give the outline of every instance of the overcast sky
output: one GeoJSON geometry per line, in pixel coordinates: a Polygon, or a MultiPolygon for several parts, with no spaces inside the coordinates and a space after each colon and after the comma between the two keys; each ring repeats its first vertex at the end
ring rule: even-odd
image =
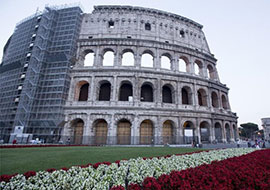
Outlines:
{"type": "Polygon", "coordinates": [[[13,32],[16,24],[22,19],[35,13],[37,9],[42,10],[46,4],[53,5],[58,5],[74,3],[80,2],[85,12],[90,13],[93,9],[93,5],[128,5],[139,6],[158,9],[174,13],[191,19],[203,25],[203,29],[211,51],[218,60],[217,64],[220,80],[230,88],[229,95],[230,104],[233,112],[235,112],[239,115],[238,123],[253,122],[261,126],[261,118],[266,117],[270,117],[270,60],[268,56],[270,55],[270,0],[162,0],[83,0],[79,1],[69,0],[0,0],[0,24],[1,28],[0,33],[0,55],[1,59],[3,48],[7,40],[13,32]]]}

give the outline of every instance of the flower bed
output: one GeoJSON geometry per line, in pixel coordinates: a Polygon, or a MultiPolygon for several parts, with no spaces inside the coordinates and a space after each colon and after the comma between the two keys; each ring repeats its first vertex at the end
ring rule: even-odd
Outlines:
{"type": "Polygon", "coordinates": [[[0,189],[90,189],[107,190],[114,186],[117,188],[123,189],[123,187],[128,187],[128,185],[134,189],[139,188],[140,190],[142,184],[145,190],[150,185],[160,185],[155,178],[161,178],[165,174],[169,174],[175,170],[179,171],[199,166],[203,164],[209,164],[213,161],[218,161],[252,152],[255,149],[244,149],[224,149],[178,156],[170,156],[147,159],[140,158],[120,161],[116,163],[104,163],[106,164],[99,163],[93,166],[77,167],[72,167],[68,170],[66,169],[55,171],[50,171],[30,172],[24,175],[20,174],[17,175],[0,183],[0,189]],[[9,180],[11,182],[4,182],[9,180]]]}
{"type": "MultiPolygon", "coordinates": [[[[152,177],[148,177],[140,184],[131,184],[126,188],[129,190],[148,190],[152,189],[157,190],[171,190],[175,189],[188,190],[214,190],[218,189],[223,190],[270,190],[270,148],[265,150],[256,151],[247,155],[231,158],[221,161],[214,161],[210,164],[204,164],[195,168],[190,168],[186,170],[180,171],[173,171],[168,175],[164,174],[157,178],[152,177]]],[[[119,190],[126,189],[122,186],[116,186],[110,189],[113,190],[119,190]]]]}

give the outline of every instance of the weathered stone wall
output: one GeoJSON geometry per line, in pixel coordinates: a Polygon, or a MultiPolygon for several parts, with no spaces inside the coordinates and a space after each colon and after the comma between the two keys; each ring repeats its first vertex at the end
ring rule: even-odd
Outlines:
{"type": "MultiPolygon", "coordinates": [[[[201,142],[201,133],[200,125],[206,122],[209,135],[208,141],[212,143],[215,139],[215,124],[220,123],[223,142],[232,141],[238,138],[237,125],[237,116],[231,112],[228,95],[228,89],[225,84],[220,83],[216,66],[216,60],[210,52],[200,24],[183,17],[169,13],[152,9],[124,6],[97,6],[92,14],[85,14],[83,20],[78,47],[76,61],[71,74],[71,83],[69,97],[65,107],[66,123],[63,133],[64,136],[72,136],[74,132],[72,121],[79,118],[83,120],[84,124],[83,136],[85,136],[84,143],[89,143],[88,136],[95,136],[95,121],[102,119],[108,123],[108,131],[107,135],[117,137],[117,128],[119,121],[125,119],[131,123],[131,137],[140,137],[140,125],[145,120],[150,120],[153,125],[154,144],[163,144],[162,136],[164,122],[168,120],[173,124],[173,135],[176,139],[174,143],[184,143],[182,139],[184,135],[184,124],[187,120],[192,123],[194,130],[194,135],[198,137],[199,142],[201,142]],[[119,101],[120,85],[128,81],[132,86],[133,95],[131,101],[119,101]],[[109,82],[111,86],[110,101],[99,101],[99,86],[104,81],[109,82]],[[153,102],[141,102],[141,88],[143,84],[150,84],[153,89],[153,102]],[[78,101],[79,85],[83,81],[89,84],[87,101],[78,101]],[[132,52],[134,56],[134,66],[122,66],[122,57],[124,52],[132,52]],[[170,87],[172,94],[172,103],[163,103],[162,98],[162,88],[166,85],[170,87]],[[143,53],[150,53],[153,57],[153,67],[141,67],[143,53]],[[191,104],[187,105],[182,103],[182,90],[185,86],[190,88],[191,104]],[[113,66],[103,66],[104,55],[108,50],[114,53],[113,66]],[[85,56],[88,52],[93,52],[94,56],[93,66],[84,66],[85,56]],[[205,91],[206,106],[200,106],[198,100],[198,92],[201,88],[205,91]],[[161,57],[164,55],[170,59],[170,69],[161,68],[161,57]],[[184,58],[187,68],[187,72],[179,72],[179,59],[184,58]],[[216,92],[218,99],[218,105],[213,107],[211,93],[216,92]],[[195,74],[195,66],[198,62],[200,66],[199,74],[195,74]],[[146,30],[145,23],[151,24],[151,30],[146,30]],[[114,22],[114,26],[110,28],[108,22],[114,22]],[[227,126],[230,134],[226,133],[227,126]],[[207,68],[213,68],[209,72],[207,68]]],[[[134,138],[130,144],[139,144],[139,138],[134,138]]],[[[108,144],[116,144],[115,140],[106,139],[108,144]]]]}

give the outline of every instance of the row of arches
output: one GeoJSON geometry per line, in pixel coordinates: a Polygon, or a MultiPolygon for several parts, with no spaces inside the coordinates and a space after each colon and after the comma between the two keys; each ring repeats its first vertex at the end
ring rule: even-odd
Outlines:
{"type": "MultiPolygon", "coordinates": [[[[204,76],[211,79],[217,79],[216,69],[213,65],[209,63],[205,66],[204,65],[203,62],[197,59],[193,63],[185,56],[181,56],[174,59],[169,53],[163,53],[160,57],[160,68],[170,70],[177,70],[181,72],[194,73],[197,75],[204,76]],[[175,60],[177,61],[178,68],[174,68],[175,60]],[[204,74],[204,67],[206,70],[206,74],[204,74]]],[[[156,67],[155,63],[157,58],[155,58],[155,54],[150,50],[145,50],[139,58],[141,67],[151,68],[156,67]]],[[[135,66],[136,58],[132,49],[124,49],[120,55],[120,65],[125,66],[135,66]]],[[[114,66],[115,62],[115,53],[113,49],[108,48],[103,51],[101,58],[102,66],[114,66]]],[[[83,54],[84,66],[93,66],[95,62],[95,52],[92,50],[85,50],[83,54]]]]}
{"type": "MultiPolygon", "coordinates": [[[[237,130],[234,124],[232,128],[232,132],[230,126],[227,122],[225,125],[225,129],[222,128],[220,123],[216,122],[214,126],[214,131],[211,132],[210,124],[206,121],[201,122],[198,129],[197,129],[192,121],[185,121],[182,127],[182,138],[180,143],[189,144],[195,141],[203,143],[208,143],[214,140],[222,142],[225,138],[227,142],[230,142],[232,138],[237,139],[237,130]],[[214,138],[211,138],[211,133],[214,133],[214,138]]],[[[139,144],[176,144],[176,137],[178,136],[175,123],[170,120],[166,120],[162,125],[162,130],[161,134],[159,138],[155,137],[155,128],[154,124],[150,119],[146,119],[141,122],[139,128],[139,137],[135,137],[139,139],[139,144]]],[[[122,119],[117,122],[116,131],[116,144],[131,144],[132,134],[132,123],[127,119],[122,119]]],[[[108,133],[109,127],[107,122],[103,119],[99,119],[94,121],[92,126],[94,134],[93,138],[94,142],[92,143],[99,145],[106,144],[109,137],[108,133]]],[[[75,144],[82,144],[84,127],[84,121],[81,119],[76,119],[71,122],[71,128],[73,128],[73,134],[75,144]]]]}
{"type": "MultiPolygon", "coordinates": [[[[154,95],[155,92],[153,84],[149,82],[144,82],[140,88],[140,101],[145,102],[153,102],[157,101],[154,95]]],[[[111,92],[112,90],[110,81],[104,80],[99,83],[98,88],[97,101],[111,101],[111,92]]],[[[133,101],[133,86],[131,82],[127,81],[122,81],[119,90],[119,94],[118,101],[133,101]]],[[[89,93],[89,83],[86,81],[80,81],[77,85],[77,90],[75,93],[75,101],[87,101],[89,93]]],[[[175,103],[176,94],[174,87],[170,84],[166,84],[162,86],[162,90],[161,94],[163,103],[175,103]]],[[[219,98],[218,92],[212,91],[210,95],[212,107],[217,108],[221,107],[224,109],[229,109],[229,105],[226,97],[223,93],[219,98]],[[221,98],[221,106],[220,104],[220,100],[221,98]]],[[[192,90],[189,86],[185,86],[181,88],[182,105],[193,105],[194,101],[193,96],[194,94],[192,90]]],[[[197,90],[197,100],[199,106],[208,106],[208,96],[206,90],[201,88],[197,90]]]]}

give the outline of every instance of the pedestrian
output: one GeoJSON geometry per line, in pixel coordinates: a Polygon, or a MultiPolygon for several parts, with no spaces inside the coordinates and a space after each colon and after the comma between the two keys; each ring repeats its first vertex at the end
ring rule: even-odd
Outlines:
{"type": "Polygon", "coordinates": [[[17,144],[17,142],[16,137],[12,142],[12,144],[17,144]]]}
{"type": "Polygon", "coordinates": [[[266,148],[265,143],[265,141],[263,141],[262,148],[266,148]]]}
{"type": "Polygon", "coordinates": [[[237,148],[240,148],[240,140],[237,140],[237,148]]]}
{"type": "Polygon", "coordinates": [[[194,139],[192,142],[192,147],[195,148],[196,146],[196,141],[194,139]]]}
{"type": "Polygon", "coordinates": [[[252,147],[251,146],[251,143],[249,139],[248,141],[248,148],[252,147]]]}
{"type": "Polygon", "coordinates": [[[70,138],[67,139],[67,144],[70,145],[70,138]]]}

